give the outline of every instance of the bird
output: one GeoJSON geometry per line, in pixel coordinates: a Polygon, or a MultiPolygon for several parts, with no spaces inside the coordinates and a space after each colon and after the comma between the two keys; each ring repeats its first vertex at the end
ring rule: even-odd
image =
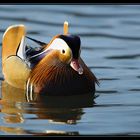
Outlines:
{"type": "Polygon", "coordinates": [[[69,25],[67,21],[65,21],[63,27],[63,34],[58,34],[53,37],[49,43],[46,43],[32,38],[27,36],[26,29],[25,25],[21,24],[9,26],[3,35],[2,42],[2,72],[4,76],[5,81],[12,86],[18,88],[26,90],[27,94],[31,95],[35,93],[50,95],[73,95],[90,93],[94,94],[96,90],[95,85],[99,85],[99,81],[94,74],[88,67],[81,57],[81,38],[77,35],[69,34],[68,29],[69,25]],[[26,39],[32,40],[40,46],[36,48],[30,46],[26,44],[26,39]]]}

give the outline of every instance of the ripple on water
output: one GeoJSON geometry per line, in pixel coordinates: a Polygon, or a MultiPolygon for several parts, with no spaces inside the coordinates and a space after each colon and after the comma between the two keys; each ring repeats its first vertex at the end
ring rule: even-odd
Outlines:
{"type": "Polygon", "coordinates": [[[107,66],[87,66],[91,69],[115,69],[115,67],[107,66]]]}
{"type": "Polygon", "coordinates": [[[63,24],[61,23],[56,23],[47,21],[43,21],[35,20],[27,18],[15,17],[6,17],[0,16],[0,19],[3,20],[17,21],[28,23],[37,24],[41,25],[45,25],[48,26],[46,25],[52,26],[56,26],[54,27],[58,26],[62,27],[63,24]]]}
{"type": "Polygon", "coordinates": [[[113,56],[108,56],[104,58],[111,59],[135,59],[140,57],[140,54],[135,54],[131,55],[127,55],[113,56]]]}
{"type": "Polygon", "coordinates": [[[140,79],[140,76],[137,76],[138,79],[140,79]]]}
{"type": "Polygon", "coordinates": [[[96,93],[107,94],[111,94],[118,93],[118,91],[116,90],[97,90],[96,93]]]}
{"type": "Polygon", "coordinates": [[[126,21],[122,21],[123,24],[128,25],[135,25],[133,26],[137,25],[140,25],[140,22],[138,21],[124,20],[126,21]]]}
{"type": "Polygon", "coordinates": [[[139,93],[140,89],[129,89],[129,91],[138,91],[139,93]]]}
{"type": "Polygon", "coordinates": [[[120,103],[116,104],[118,103],[114,104],[113,103],[111,104],[95,104],[94,107],[140,107],[140,104],[136,104],[138,103],[135,104],[136,103],[129,104],[118,104],[120,103]]]}
{"type": "Polygon", "coordinates": [[[99,81],[109,81],[120,80],[119,78],[99,78],[99,81]]]}
{"type": "Polygon", "coordinates": [[[123,69],[126,69],[129,70],[127,69],[132,70],[138,70],[139,68],[135,66],[136,67],[123,67],[123,69]]]}
{"type": "Polygon", "coordinates": [[[106,14],[100,13],[93,13],[89,12],[89,13],[81,11],[76,11],[72,12],[74,11],[69,11],[66,9],[67,10],[59,9],[60,10],[55,9],[51,10],[53,9],[48,9],[48,11],[51,11],[53,13],[60,13],[60,14],[64,13],[69,15],[73,15],[78,17],[82,17],[86,18],[84,17],[89,18],[115,18],[128,17],[133,16],[137,16],[140,14],[134,13],[119,13],[121,14],[117,13],[112,13],[114,14],[110,13],[104,13],[106,14]]]}
{"type": "Polygon", "coordinates": [[[82,36],[87,37],[95,37],[93,38],[98,37],[103,38],[101,37],[108,38],[114,38],[112,39],[116,38],[114,39],[126,40],[130,40],[135,41],[136,40],[140,40],[140,37],[138,36],[133,37],[135,36],[125,36],[117,35],[106,33],[78,33],[79,36],[84,37],[82,36]]]}

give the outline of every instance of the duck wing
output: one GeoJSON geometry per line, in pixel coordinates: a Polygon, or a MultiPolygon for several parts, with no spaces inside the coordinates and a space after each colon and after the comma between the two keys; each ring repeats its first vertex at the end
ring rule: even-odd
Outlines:
{"type": "Polygon", "coordinates": [[[28,66],[25,62],[24,60],[26,59],[25,52],[25,38],[26,30],[24,25],[13,25],[8,27],[3,36],[2,43],[2,70],[4,77],[5,81],[9,84],[17,88],[21,88],[24,89],[26,82],[26,81],[28,77],[30,72],[30,68],[28,66]]]}

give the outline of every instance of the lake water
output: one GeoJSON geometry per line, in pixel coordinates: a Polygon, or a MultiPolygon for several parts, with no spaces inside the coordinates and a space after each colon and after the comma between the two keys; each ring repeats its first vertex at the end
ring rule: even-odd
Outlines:
{"type": "Polygon", "coordinates": [[[1,40],[4,32],[7,27],[14,24],[26,24],[28,36],[32,37],[45,42],[49,42],[54,35],[63,33],[63,23],[66,19],[70,24],[69,31],[72,34],[76,34],[81,37],[82,47],[82,51],[81,56],[91,70],[96,75],[100,82],[100,87],[96,86],[96,94],[99,95],[93,102],[93,98],[88,95],[69,97],[58,97],[39,98],[37,102],[27,102],[23,91],[9,87],[4,83],[2,81],[2,72],[0,73],[1,79],[1,99],[2,103],[0,105],[0,135],[139,135],[140,133],[140,5],[0,5],[0,36],[1,40]]]}

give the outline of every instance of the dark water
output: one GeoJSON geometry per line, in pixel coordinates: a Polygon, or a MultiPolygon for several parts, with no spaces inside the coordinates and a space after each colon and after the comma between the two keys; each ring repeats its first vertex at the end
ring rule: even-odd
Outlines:
{"type": "Polygon", "coordinates": [[[53,135],[57,134],[62,135],[140,135],[140,6],[138,5],[6,5],[8,6],[0,5],[0,36],[1,40],[4,32],[7,27],[13,24],[25,24],[27,27],[28,35],[45,42],[49,42],[51,38],[55,35],[63,32],[63,23],[66,19],[70,25],[69,32],[72,34],[76,34],[81,37],[82,45],[82,57],[91,70],[93,71],[100,81],[100,87],[97,86],[97,94],[100,96],[95,99],[95,104],[93,103],[93,99],[90,95],[84,96],[68,97],[70,98],[62,97],[58,98],[52,97],[46,98],[40,98],[35,102],[27,102],[23,91],[18,90],[8,86],[3,82],[1,86],[1,96],[2,102],[0,106],[1,111],[0,116],[0,135],[16,135],[14,134],[23,135],[53,135]]]}

